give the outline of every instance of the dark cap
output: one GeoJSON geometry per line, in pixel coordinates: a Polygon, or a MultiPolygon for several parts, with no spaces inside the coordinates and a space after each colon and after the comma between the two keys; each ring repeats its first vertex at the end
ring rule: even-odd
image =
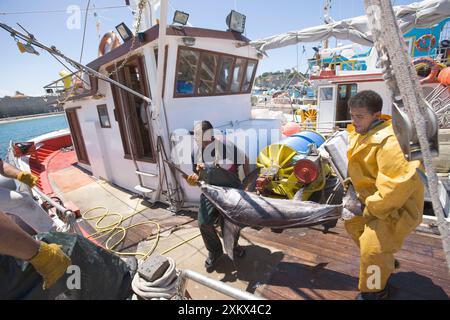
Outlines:
{"type": "Polygon", "coordinates": [[[208,121],[204,120],[196,123],[194,126],[193,134],[197,140],[201,141],[205,138],[205,133],[208,133],[208,137],[209,136],[209,134],[211,139],[213,135],[212,131],[213,127],[211,123],[208,121]]]}
{"type": "Polygon", "coordinates": [[[205,132],[206,131],[213,128],[212,124],[208,121],[206,120],[205,120],[197,122],[194,126],[194,132],[197,131],[205,132]]]}

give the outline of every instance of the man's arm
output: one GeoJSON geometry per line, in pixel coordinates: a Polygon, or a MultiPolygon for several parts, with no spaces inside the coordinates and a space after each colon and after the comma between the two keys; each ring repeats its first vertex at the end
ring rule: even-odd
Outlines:
{"type": "Polygon", "coordinates": [[[249,176],[251,172],[249,161],[248,157],[245,154],[245,161],[243,165],[243,169],[245,177],[249,176]]]}
{"type": "Polygon", "coordinates": [[[13,166],[4,161],[0,160],[0,175],[4,176],[9,178],[16,179],[17,176],[21,171],[13,166]]]}
{"type": "Polygon", "coordinates": [[[409,162],[405,160],[403,153],[395,136],[391,136],[385,140],[381,148],[377,153],[377,157],[378,174],[376,180],[376,185],[377,191],[372,195],[366,198],[365,202],[366,208],[364,214],[373,215],[383,220],[390,215],[392,211],[401,208],[409,198],[423,186],[417,173],[416,170],[420,165],[420,161],[413,161],[409,162]]]}
{"type": "Polygon", "coordinates": [[[25,171],[21,171],[15,167],[5,162],[0,159],[0,175],[2,175],[9,178],[16,179],[21,182],[27,185],[31,188],[35,186],[38,181],[38,177],[37,177],[30,173],[25,171]]]}
{"type": "Polygon", "coordinates": [[[37,241],[27,234],[4,213],[0,211],[0,254],[9,256],[28,261],[43,278],[43,288],[48,289],[54,284],[63,276],[71,262],[70,258],[62,251],[60,245],[54,244],[49,244],[37,241]]]}
{"type": "Polygon", "coordinates": [[[39,242],[35,240],[11,220],[7,215],[0,211],[0,254],[11,256],[20,259],[25,260],[29,260],[37,254],[39,250],[39,242]]]}

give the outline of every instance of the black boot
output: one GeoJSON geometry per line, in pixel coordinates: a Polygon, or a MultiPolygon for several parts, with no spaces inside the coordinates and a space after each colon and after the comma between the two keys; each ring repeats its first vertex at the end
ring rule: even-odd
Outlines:
{"type": "Polygon", "coordinates": [[[245,254],[245,250],[244,248],[240,246],[236,246],[234,249],[234,256],[238,258],[240,258],[244,256],[245,254]]]}
{"type": "Polygon", "coordinates": [[[389,283],[382,291],[376,292],[361,292],[356,296],[356,300],[390,300],[391,290],[389,283]]]}
{"type": "Polygon", "coordinates": [[[209,252],[208,257],[205,261],[205,265],[204,263],[207,272],[209,273],[213,271],[219,259],[223,254],[223,252],[216,252],[218,253],[209,252]]]}

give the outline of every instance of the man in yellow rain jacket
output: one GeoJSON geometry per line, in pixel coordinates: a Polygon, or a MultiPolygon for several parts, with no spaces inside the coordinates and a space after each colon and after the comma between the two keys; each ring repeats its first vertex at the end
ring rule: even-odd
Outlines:
{"type": "Polygon", "coordinates": [[[356,299],[384,299],[389,298],[389,289],[388,280],[397,265],[394,255],[401,247],[405,237],[419,225],[422,219],[424,199],[424,187],[416,170],[422,165],[419,161],[408,162],[404,157],[399,144],[394,133],[390,117],[381,114],[382,104],[382,99],[376,92],[368,90],[360,92],[349,100],[350,112],[352,123],[348,128],[349,133],[348,162],[348,174],[351,180],[355,196],[359,200],[356,205],[344,197],[344,211],[351,212],[355,215],[351,219],[345,220],[345,227],[360,249],[359,294],[356,299]]]}

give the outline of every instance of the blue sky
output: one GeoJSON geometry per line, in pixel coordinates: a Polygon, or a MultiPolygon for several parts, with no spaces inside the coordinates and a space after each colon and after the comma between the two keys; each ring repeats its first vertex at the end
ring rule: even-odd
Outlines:
{"type": "MultiPolygon", "coordinates": [[[[262,0],[170,0],[169,21],[173,15],[173,8],[190,13],[189,22],[194,26],[222,30],[226,29],[225,18],[232,8],[247,16],[245,36],[254,40],[289,31],[323,24],[323,0],[278,0],[274,1],[262,0]]],[[[1,0],[0,5],[0,21],[15,27],[17,22],[35,35],[37,39],[48,45],[54,45],[61,51],[75,60],[79,60],[83,32],[84,12],[82,12],[81,29],[67,29],[66,22],[70,15],[66,12],[23,14],[3,14],[30,11],[55,10],[66,10],[71,4],[83,8],[87,6],[88,0],[1,0]]],[[[1,29],[0,34],[1,51],[0,68],[0,98],[6,94],[12,94],[17,90],[29,95],[40,95],[44,93],[43,86],[59,78],[58,73],[63,67],[47,53],[43,52],[38,56],[20,53],[12,37],[1,29]]],[[[83,58],[84,64],[96,59],[99,40],[95,22],[100,21],[100,37],[106,32],[114,29],[117,24],[123,21],[130,27],[132,23],[132,15],[128,7],[97,11],[98,18],[90,11],[87,20],[87,27],[83,58]]],[[[297,63],[297,46],[268,51],[269,56],[260,63],[258,73],[296,67],[297,63]]],[[[335,21],[364,14],[363,0],[332,0],[331,16],[335,21]]],[[[298,47],[299,70],[304,71],[306,59],[312,56],[312,47],[318,44],[305,44],[306,53],[303,53],[303,44],[298,47]]],[[[91,8],[94,4],[96,8],[125,5],[125,0],[91,0],[91,8]]],[[[394,5],[407,4],[414,2],[410,0],[395,0],[394,5]]],[[[331,39],[331,45],[335,45],[335,40],[331,39]]]]}

